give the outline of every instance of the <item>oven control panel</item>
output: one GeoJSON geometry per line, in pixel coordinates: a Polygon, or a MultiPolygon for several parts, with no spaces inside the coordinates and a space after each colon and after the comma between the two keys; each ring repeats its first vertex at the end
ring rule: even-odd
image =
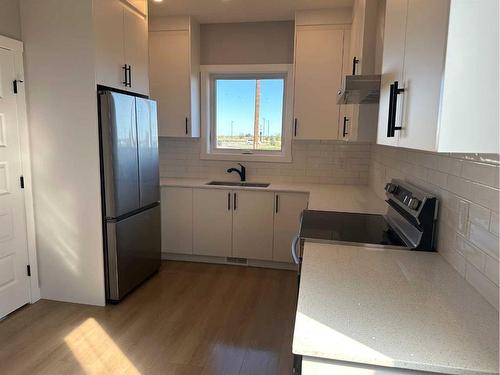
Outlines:
{"type": "Polygon", "coordinates": [[[420,208],[422,201],[417,197],[408,189],[396,183],[392,182],[386,184],[385,189],[391,199],[395,200],[399,202],[403,205],[414,211],[416,211],[420,208]]]}

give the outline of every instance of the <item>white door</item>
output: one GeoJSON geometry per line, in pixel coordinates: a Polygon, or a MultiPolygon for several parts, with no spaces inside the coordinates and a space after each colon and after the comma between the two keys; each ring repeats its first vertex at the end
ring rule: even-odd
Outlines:
{"type": "Polygon", "coordinates": [[[338,139],[338,125],[340,106],[336,104],[337,91],[341,88],[343,47],[344,30],[328,25],[324,26],[297,26],[296,37],[295,64],[294,109],[295,124],[294,135],[295,139],[338,139]]]}
{"type": "Polygon", "coordinates": [[[274,192],[248,191],[234,191],[233,194],[233,250],[232,254],[235,257],[264,260],[272,260],[273,236],[274,192]]]}
{"type": "Polygon", "coordinates": [[[441,100],[441,93],[448,26],[449,1],[442,0],[438,1],[432,0],[409,0],[408,7],[405,44],[404,71],[404,86],[405,91],[398,99],[402,98],[404,104],[399,143],[400,147],[412,148],[430,151],[436,151],[437,126],[441,100]]]}
{"type": "Polygon", "coordinates": [[[226,257],[231,257],[232,219],[233,214],[232,210],[233,204],[231,191],[222,189],[193,189],[193,253],[199,255],[204,255],[226,257]]]}
{"type": "Polygon", "coordinates": [[[131,70],[130,75],[130,84],[129,91],[146,95],[149,95],[149,82],[148,67],[149,63],[148,58],[148,28],[146,18],[134,11],[125,8],[123,20],[124,24],[124,48],[125,62],[129,65],[131,70]]]}
{"type": "Polygon", "coordinates": [[[189,30],[177,30],[173,31],[154,31],[149,34],[150,66],[150,97],[158,102],[158,118],[159,136],[185,137],[189,136],[189,121],[191,88],[190,83],[190,41],[189,30]]]}
{"type": "Polygon", "coordinates": [[[273,259],[275,261],[292,263],[293,261],[291,254],[291,245],[294,238],[299,233],[300,219],[302,211],[306,209],[308,204],[308,194],[300,193],[275,193],[274,236],[273,259]]]}
{"type": "Polygon", "coordinates": [[[193,189],[189,188],[175,187],[163,187],[161,191],[161,208],[162,216],[161,220],[162,230],[162,252],[170,253],[193,254],[193,244],[192,240],[193,230],[193,189]]]}
{"type": "Polygon", "coordinates": [[[98,84],[120,89],[126,89],[125,83],[125,70],[123,69],[125,64],[124,53],[124,32],[123,28],[124,24],[123,14],[124,10],[124,6],[119,0],[94,0],[93,4],[94,8],[94,20],[96,40],[96,80],[98,84]]]}
{"type": "MultiPolygon", "coordinates": [[[[390,96],[390,86],[394,81],[398,81],[401,88],[403,85],[403,70],[407,12],[408,8],[408,0],[387,0],[386,8],[384,34],[383,55],[381,85],[378,122],[377,143],[387,145],[398,145],[399,131],[396,131],[394,137],[387,137],[390,96]]],[[[399,95],[398,100],[398,109],[397,114],[401,113],[400,108],[404,95],[399,95]]],[[[397,115],[396,126],[401,124],[401,116],[397,115]]]]}
{"type": "Polygon", "coordinates": [[[19,183],[22,173],[16,99],[13,89],[13,82],[16,77],[15,72],[14,54],[10,51],[0,48],[0,318],[29,302],[29,280],[27,274],[28,261],[24,198],[23,193],[19,183]]]}

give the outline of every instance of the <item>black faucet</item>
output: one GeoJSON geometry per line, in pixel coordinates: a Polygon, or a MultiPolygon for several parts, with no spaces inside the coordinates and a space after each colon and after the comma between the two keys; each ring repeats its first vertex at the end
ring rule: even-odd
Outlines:
{"type": "Polygon", "coordinates": [[[227,173],[237,172],[239,174],[241,182],[247,181],[246,180],[246,168],[240,163],[237,164],[241,167],[241,171],[237,168],[231,168],[227,170],[227,173]]]}

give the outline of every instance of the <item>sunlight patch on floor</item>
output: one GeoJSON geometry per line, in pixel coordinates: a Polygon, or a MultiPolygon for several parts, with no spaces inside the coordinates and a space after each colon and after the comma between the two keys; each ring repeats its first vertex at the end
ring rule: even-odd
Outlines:
{"type": "Polygon", "coordinates": [[[122,373],[137,375],[141,374],[138,370],[94,318],[89,318],[67,335],[64,340],[86,374],[124,374],[122,373]]]}

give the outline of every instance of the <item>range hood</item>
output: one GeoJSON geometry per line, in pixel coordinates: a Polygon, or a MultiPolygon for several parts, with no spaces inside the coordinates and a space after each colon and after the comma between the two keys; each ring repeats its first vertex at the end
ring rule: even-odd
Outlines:
{"type": "Polygon", "coordinates": [[[373,104],[379,102],[380,93],[381,75],[349,75],[344,77],[343,88],[337,93],[337,104],[373,104]]]}

